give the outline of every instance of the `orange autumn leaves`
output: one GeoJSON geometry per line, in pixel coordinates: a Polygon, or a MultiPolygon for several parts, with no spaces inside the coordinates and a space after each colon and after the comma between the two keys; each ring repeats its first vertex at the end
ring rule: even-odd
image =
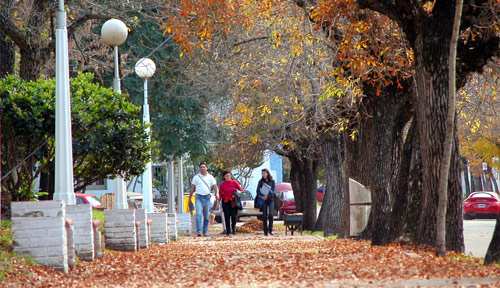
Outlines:
{"type": "Polygon", "coordinates": [[[78,261],[75,269],[66,274],[41,266],[26,266],[16,261],[12,263],[13,267],[0,283],[1,287],[18,287],[22,286],[39,287],[134,287],[142,286],[151,287],[223,287],[231,286],[242,287],[258,285],[262,287],[320,287],[343,282],[345,287],[363,283],[371,283],[375,287],[390,283],[415,283],[408,286],[418,286],[420,281],[432,279],[483,278],[494,278],[500,274],[500,267],[493,265],[482,266],[479,260],[451,252],[450,257],[444,258],[435,257],[432,251],[424,247],[405,246],[397,244],[385,246],[370,246],[369,241],[358,241],[350,239],[328,239],[312,236],[267,237],[256,235],[237,235],[233,237],[189,237],[164,245],[156,245],[138,252],[106,252],[104,257],[93,262],[78,261]],[[411,258],[415,253],[417,258],[411,258]]]}

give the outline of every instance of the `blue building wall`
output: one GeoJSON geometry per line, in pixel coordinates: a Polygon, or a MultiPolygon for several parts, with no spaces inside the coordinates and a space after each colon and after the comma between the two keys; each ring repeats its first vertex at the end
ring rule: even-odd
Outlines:
{"type": "Polygon", "coordinates": [[[282,160],[282,156],[279,155],[274,152],[271,152],[270,155],[270,170],[272,170],[276,171],[277,180],[276,178],[274,182],[278,183],[282,182],[283,176],[282,160]]]}

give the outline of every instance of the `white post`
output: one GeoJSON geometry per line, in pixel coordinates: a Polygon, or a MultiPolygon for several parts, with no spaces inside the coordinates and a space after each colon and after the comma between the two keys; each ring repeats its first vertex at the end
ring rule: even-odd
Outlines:
{"type": "MultiPolygon", "coordinates": [[[[147,79],[153,76],[156,68],[155,63],[151,59],[147,58],[142,58],[135,64],[135,72],[140,78],[144,80],[144,95],[143,118],[143,123],[147,126],[149,126],[150,121],[150,117],[148,99],[148,92],[147,79]]],[[[152,163],[150,160],[146,165],[145,171],[142,176],[142,184],[143,202],[142,207],[149,213],[154,212],[154,206],[152,192],[152,163]]],[[[150,129],[151,128],[147,127],[145,131],[148,135],[148,142],[151,142],[150,129]]],[[[151,154],[151,151],[148,152],[151,154]]]]}
{"type": "MultiPolygon", "coordinates": [[[[118,46],[124,43],[127,38],[128,34],[127,28],[125,24],[121,21],[117,19],[110,19],[104,23],[101,29],[101,34],[104,41],[109,45],[113,46],[114,52],[114,70],[113,87],[116,92],[121,93],[120,81],[119,74],[119,63],[118,46]]],[[[127,190],[127,185],[125,181],[121,176],[117,176],[115,180],[115,189],[114,191],[115,197],[113,209],[128,209],[126,192],[127,190]]]]}
{"type": "Polygon", "coordinates": [[[173,161],[169,161],[168,166],[168,210],[167,208],[168,213],[175,213],[175,185],[174,180],[175,182],[174,171],[174,165],[173,161]]]}
{"type": "Polygon", "coordinates": [[[70,91],[69,74],[68,42],[66,24],[66,14],[64,11],[64,0],[59,0],[59,10],[57,14],[56,41],[56,108],[55,155],[55,181],[54,200],[62,200],[66,202],[66,205],[76,205],[73,183],[73,163],[72,144],[71,121],[70,91]]]}
{"type": "MultiPolygon", "coordinates": [[[[142,183],[143,203],[142,207],[149,213],[154,212],[154,208],[152,192],[152,162],[150,161],[146,164],[146,168],[142,176],[142,183]]],[[[144,81],[144,98],[143,117],[143,121],[146,126],[150,123],[149,108],[147,94],[147,78],[144,81]]],[[[146,132],[149,136],[148,137],[148,142],[152,141],[151,140],[150,131],[150,127],[146,127],[146,132]]]]}
{"type": "Polygon", "coordinates": [[[177,205],[177,213],[181,214],[185,213],[184,206],[184,192],[183,173],[183,160],[181,156],[178,160],[178,180],[177,185],[178,183],[177,196],[178,200],[177,205]]]}

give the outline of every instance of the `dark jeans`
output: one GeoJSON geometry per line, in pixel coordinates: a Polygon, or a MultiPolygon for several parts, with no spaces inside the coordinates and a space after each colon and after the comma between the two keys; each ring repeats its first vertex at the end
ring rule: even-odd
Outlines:
{"type": "Polygon", "coordinates": [[[231,205],[231,201],[226,202],[222,201],[222,206],[224,214],[224,217],[226,229],[226,234],[229,235],[231,231],[231,230],[235,233],[237,209],[231,205]],[[231,220],[231,224],[230,226],[230,222],[231,220]]]}
{"type": "Polygon", "coordinates": [[[262,213],[263,212],[262,216],[264,233],[266,236],[269,232],[273,232],[273,228],[274,208],[275,203],[274,198],[271,202],[266,200],[264,204],[261,208],[262,213]],[[269,220],[269,227],[267,221],[267,220],[269,220]]]}

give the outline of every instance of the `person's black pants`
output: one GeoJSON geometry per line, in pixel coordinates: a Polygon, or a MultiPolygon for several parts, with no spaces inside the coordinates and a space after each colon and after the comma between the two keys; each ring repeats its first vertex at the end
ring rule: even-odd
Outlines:
{"type": "Polygon", "coordinates": [[[231,205],[231,201],[226,202],[222,201],[222,206],[224,214],[224,217],[226,229],[226,233],[228,236],[231,232],[232,229],[233,233],[233,235],[236,231],[236,221],[237,209],[231,205]]]}
{"type": "Polygon", "coordinates": [[[269,201],[266,200],[261,210],[263,212],[262,216],[264,233],[267,236],[269,232],[273,232],[273,226],[274,210],[275,200],[269,201]],[[267,220],[269,220],[269,224],[268,226],[267,220]]]}

